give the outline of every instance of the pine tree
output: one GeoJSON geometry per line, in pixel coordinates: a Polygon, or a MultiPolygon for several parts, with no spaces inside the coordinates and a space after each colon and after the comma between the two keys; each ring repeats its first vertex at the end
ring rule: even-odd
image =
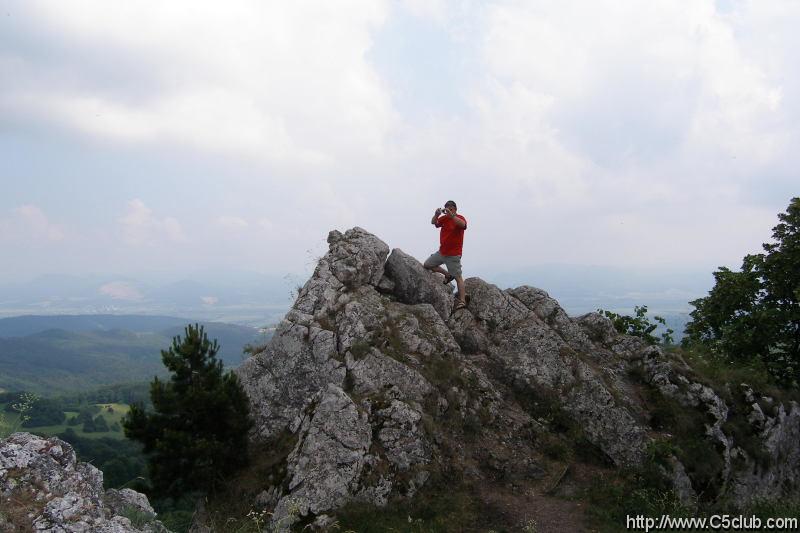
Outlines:
{"type": "Polygon", "coordinates": [[[153,491],[158,496],[177,496],[193,490],[210,491],[230,472],[245,465],[247,460],[248,431],[252,426],[249,410],[249,401],[235,374],[230,371],[223,373],[222,362],[215,358],[219,348],[216,340],[210,343],[202,327],[189,325],[185,329],[185,337],[175,336],[171,348],[161,351],[162,361],[172,375],[168,382],[156,378],[151,382],[150,393],[154,411],[147,413],[141,405],[133,405],[123,423],[126,436],[143,443],[148,462],[153,491]]]}

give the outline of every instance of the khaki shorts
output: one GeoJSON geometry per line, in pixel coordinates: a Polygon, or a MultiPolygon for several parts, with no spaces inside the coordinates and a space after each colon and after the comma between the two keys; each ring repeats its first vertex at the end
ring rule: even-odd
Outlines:
{"type": "Polygon", "coordinates": [[[424,267],[431,268],[445,264],[450,275],[454,277],[458,277],[462,275],[461,260],[461,256],[445,256],[436,251],[424,263],[424,267]]]}

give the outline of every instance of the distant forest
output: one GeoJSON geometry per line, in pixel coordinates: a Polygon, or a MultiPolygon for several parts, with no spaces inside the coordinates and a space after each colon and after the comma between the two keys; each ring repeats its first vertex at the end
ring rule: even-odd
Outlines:
{"type": "MultiPolygon", "coordinates": [[[[144,382],[164,373],[160,351],[170,346],[173,336],[182,335],[188,320],[171,317],[159,317],[91,315],[83,317],[76,316],[20,317],[0,319],[0,390],[33,392],[40,396],[52,397],[121,383],[144,382]]],[[[219,358],[228,367],[237,367],[246,356],[244,352],[246,346],[264,344],[270,336],[250,327],[212,322],[203,324],[210,337],[218,339],[220,347],[219,358]]]]}

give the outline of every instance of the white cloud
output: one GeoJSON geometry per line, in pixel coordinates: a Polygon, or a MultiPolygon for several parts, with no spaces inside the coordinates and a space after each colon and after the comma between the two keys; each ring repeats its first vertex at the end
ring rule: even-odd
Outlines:
{"type": "Polygon", "coordinates": [[[257,224],[259,228],[266,232],[271,232],[275,229],[275,224],[268,218],[263,218],[263,217],[258,220],[257,224]]]}
{"type": "Polygon", "coordinates": [[[125,3],[88,0],[69,5],[56,1],[41,0],[17,5],[16,17],[22,17],[40,34],[61,44],[68,66],[53,72],[52,65],[5,53],[0,56],[0,75],[8,81],[0,91],[0,108],[37,115],[40,120],[54,120],[100,138],[137,143],[169,143],[246,156],[264,161],[320,165],[352,152],[383,151],[383,137],[395,118],[383,86],[363,57],[371,42],[370,32],[383,23],[387,13],[386,3],[371,0],[330,3],[301,2],[267,3],[252,0],[221,6],[190,1],[125,3]],[[144,94],[134,94],[104,77],[121,68],[115,62],[130,66],[141,77],[135,81],[144,94]],[[97,54],[100,49],[104,55],[85,62],[83,54],[97,54]]]}
{"type": "Polygon", "coordinates": [[[225,229],[234,230],[238,230],[245,229],[249,227],[249,223],[241,217],[233,216],[220,216],[217,220],[217,224],[225,229]]]}
{"type": "Polygon", "coordinates": [[[140,199],[129,200],[127,213],[119,219],[125,240],[130,245],[153,245],[166,242],[185,242],[187,238],[180,223],[175,219],[171,217],[158,218],[153,213],[140,199]]]}
{"type": "Polygon", "coordinates": [[[25,204],[11,210],[9,215],[5,217],[0,217],[0,240],[10,242],[23,242],[29,244],[61,242],[65,240],[65,232],[61,225],[52,223],[42,209],[35,205],[25,204]]]}
{"type": "Polygon", "coordinates": [[[209,306],[213,306],[217,304],[219,300],[217,297],[211,296],[205,296],[201,298],[201,299],[204,305],[209,306]]]}
{"type": "MultiPolygon", "coordinates": [[[[491,9],[484,50],[487,73],[511,95],[524,90],[551,105],[541,109],[530,128],[543,123],[557,133],[553,136],[579,154],[601,163],[638,162],[654,153],[660,158],[685,155],[689,157],[737,156],[756,165],[772,158],[780,147],[780,133],[771,130],[774,119],[779,116],[782,93],[777,80],[768,79],[763,69],[746,56],[736,38],[733,22],[716,11],[712,1],[681,3],[666,1],[648,2],[647,6],[633,2],[590,2],[567,1],[554,5],[524,2],[505,2],[491,9]]],[[[504,100],[503,93],[491,88],[499,100],[504,100]]]]}
{"type": "Polygon", "coordinates": [[[429,18],[440,23],[445,21],[447,17],[448,7],[446,0],[403,0],[402,4],[409,12],[418,17],[429,18]]]}
{"type": "MultiPolygon", "coordinates": [[[[522,261],[647,264],[724,260],[735,261],[762,243],[775,219],[776,206],[752,205],[753,176],[769,180],[773,166],[797,159],[788,140],[797,138],[798,127],[784,117],[789,108],[784,83],[797,72],[790,47],[778,48],[762,37],[757,45],[772,50],[771,61],[783,66],[783,73],[753,52],[754,47],[740,38],[754,4],[728,15],[717,12],[713,1],[684,3],[666,2],[535,2],[505,1],[488,6],[482,49],[483,69],[468,97],[473,116],[438,125],[430,137],[447,140],[439,153],[460,155],[449,160],[456,190],[471,201],[459,205],[486,206],[486,234],[472,233],[473,247],[501,257],[508,245],[498,245],[496,235],[503,234],[506,241],[526,244],[515,249],[522,261]],[[459,178],[470,173],[486,177],[480,182],[459,178]],[[605,224],[605,220],[629,219],[630,224],[605,224]]],[[[763,37],[779,22],[774,18],[757,29],[763,37]]]]}
{"type": "MultiPolygon", "coordinates": [[[[120,265],[143,255],[125,244],[152,245],[147,261],[176,268],[201,261],[290,269],[305,262],[306,250],[332,229],[360,225],[421,258],[431,251],[437,237],[427,223],[435,206],[452,197],[471,223],[465,247],[465,267],[552,262],[635,264],[708,262],[734,264],[767,237],[800,165],[800,77],[795,56],[800,44],[800,3],[741,0],[722,12],[714,1],[499,1],[295,3],[242,2],[233,4],[83,1],[80,5],[35,0],[13,6],[22,37],[0,52],[0,117],[15,117],[29,128],[60,126],[59,136],[90,135],[91,149],[145,162],[163,159],[170,188],[155,193],[177,193],[182,179],[173,167],[201,168],[208,194],[192,175],[193,194],[203,208],[170,217],[134,199],[120,220],[124,238],[104,240],[120,265]],[[204,237],[189,243],[184,227],[204,237]],[[420,103],[424,91],[437,93],[420,103]],[[220,252],[209,258],[208,246],[220,252]]],[[[22,220],[18,212],[0,223],[0,229],[8,235],[12,218],[22,220]]]]}
{"type": "Polygon", "coordinates": [[[43,211],[35,205],[24,205],[14,209],[14,212],[23,223],[26,226],[36,235],[51,241],[61,241],[64,237],[64,233],[60,226],[51,223],[43,211]]]}

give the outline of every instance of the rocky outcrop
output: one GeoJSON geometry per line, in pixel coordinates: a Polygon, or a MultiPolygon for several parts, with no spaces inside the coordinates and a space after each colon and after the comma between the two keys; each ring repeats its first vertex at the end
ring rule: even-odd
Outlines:
{"type": "Polygon", "coordinates": [[[718,488],[720,495],[728,498],[737,505],[745,505],[752,501],[777,500],[797,492],[800,487],[800,446],[800,407],[794,400],[781,405],[771,397],[755,393],[748,384],[741,384],[738,391],[731,391],[731,406],[711,387],[690,379],[678,371],[679,367],[664,360],[656,349],[643,352],[643,366],[646,378],[663,396],[671,398],[687,409],[695,409],[706,416],[705,433],[711,443],[717,446],[722,462],[718,488]],[[737,409],[737,422],[733,425],[731,409],[737,409]]]}
{"type": "MultiPolygon", "coordinates": [[[[736,502],[746,502],[754,499],[761,500],[775,500],[786,496],[787,487],[798,487],[798,467],[800,460],[800,408],[796,402],[790,402],[788,407],[782,404],[770,406],[770,413],[765,415],[751,389],[744,384],[745,394],[749,402],[750,415],[749,419],[763,446],[762,453],[766,461],[759,461],[736,443],[734,439],[729,438],[728,443],[732,462],[740,461],[739,471],[732,479],[730,490],[736,502]]],[[[766,396],[761,398],[768,404],[772,403],[766,396]]]]}
{"type": "Polygon", "coordinates": [[[454,302],[452,289],[442,283],[441,278],[430,274],[423,267],[417,260],[399,249],[394,249],[386,262],[385,271],[387,282],[378,288],[393,295],[400,302],[408,304],[417,304],[426,303],[431,304],[443,320],[447,320],[451,314],[454,302]],[[391,289],[387,290],[383,287],[391,289]]]}
{"type": "Polygon", "coordinates": [[[164,533],[168,531],[156,518],[155,513],[144,495],[129,489],[103,491],[103,473],[90,464],[78,462],[72,446],[57,438],[44,439],[27,433],[16,433],[0,442],[0,531],[31,530],[56,533],[70,532],[135,533],[164,533]],[[135,528],[129,517],[134,517],[138,523],[135,528]]]}
{"type": "MultiPolygon", "coordinates": [[[[274,526],[327,520],[343,504],[361,501],[383,506],[391,497],[410,497],[442,468],[459,469],[467,478],[539,479],[547,469],[538,443],[546,442],[557,418],[566,419],[611,466],[640,466],[658,433],[652,426],[641,388],[646,386],[698,413],[710,446],[721,449],[720,492],[742,502],[752,495],[777,496],[797,489],[799,410],[795,404],[764,410],[765,401],[745,401],[765,454],[775,462],[756,461],[728,430],[729,406],[711,387],[686,378],[678,362],[669,361],[659,348],[646,345],[641,339],[618,334],[608,319],[595,313],[572,318],[543,290],[528,286],[503,290],[478,278],[467,278],[468,309],[453,311],[453,290],[411,256],[389,246],[361,228],[329,233],[329,248],[266,348],[236,370],[251,400],[256,419],[253,440],[268,440],[289,432],[297,440],[286,458],[286,476],[264,487],[263,500],[274,509],[274,526]]],[[[695,474],[673,455],[660,466],[686,503],[697,497],[695,474]]]]}
{"type": "Polygon", "coordinates": [[[294,305],[276,331],[266,351],[248,360],[239,368],[238,373],[250,396],[256,418],[256,431],[262,439],[272,436],[296,419],[309,399],[329,384],[343,385],[347,372],[343,355],[359,340],[364,340],[376,326],[383,305],[380,297],[373,287],[383,277],[384,265],[389,250],[386,244],[360,228],[354,228],[343,234],[333,230],[328,237],[330,250],[319,262],[313,275],[301,290],[294,305]]]}
{"type": "Polygon", "coordinates": [[[363,469],[371,441],[371,430],[367,413],[360,411],[350,397],[340,388],[330,383],[326,389],[316,395],[296,431],[300,434],[299,442],[288,458],[289,496],[282,498],[277,505],[275,513],[279,519],[288,515],[290,505],[298,505],[299,515],[316,514],[337,507],[359,488],[357,483],[363,469]]]}
{"type": "Polygon", "coordinates": [[[615,379],[610,370],[593,363],[599,359],[609,358],[609,354],[600,354],[603,350],[590,342],[586,332],[576,323],[569,319],[563,309],[543,291],[526,286],[505,292],[477,278],[469,278],[466,282],[466,292],[471,295],[468,310],[476,320],[471,337],[487,337],[486,351],[498,362],[505,376],[517,387],[523,387],[534,395],[555,395],[556,401],[568,411],[584,429],[591,441],[621,467],[640,463],[647,441],[645,428],[627,410],[634,400],[608,385],[615,379]],[[542,319],[550,320],[550,325],[542,319]]]}

